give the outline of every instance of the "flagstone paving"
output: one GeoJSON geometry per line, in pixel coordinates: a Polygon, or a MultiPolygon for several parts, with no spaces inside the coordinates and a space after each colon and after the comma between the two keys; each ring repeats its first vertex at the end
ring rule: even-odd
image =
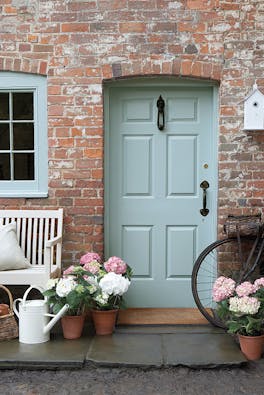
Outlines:
{"type": "Polygon", "coordinates": [[[66,340],[58,333],[52,335],[50,342],[32,345],[20,343],[18,339],[0,342],[0,369],[22,368],[27,369],[77,369],[89,366],[106,366],[155,368],[181,366],[200,368],[209,368],[229,366],[240,366],[247,362],[234,338],[222,331],[211,326],[181,326],[140,326],[118,327],[112,336],[95,336],[86,332],[79,340],[66,340]]]}

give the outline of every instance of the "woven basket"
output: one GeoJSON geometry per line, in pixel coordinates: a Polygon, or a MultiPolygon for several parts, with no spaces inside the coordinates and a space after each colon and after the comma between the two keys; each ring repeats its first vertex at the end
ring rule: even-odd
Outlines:
{"type": "Polygon", "coordinates": [[[235,216],[229,215],[224,225],[224,231],[227,235],[229,237],[235,237],[239,235],[242,237],[249,236],[257,236],[261,230],[262,229],[261,216],[262,215],[253,215],[235,216]]]}
{"type": "Polygon", "coordinates": [[[9,298],[9,311],[8,315],[0,316],[0,341],[13,339],[18,337],[18,326],[14,315],[13,308],[13,298],[11,293],[8,288],[2,285],[0,285],[0,289],[1,288],[8,294],[9,298]]]}

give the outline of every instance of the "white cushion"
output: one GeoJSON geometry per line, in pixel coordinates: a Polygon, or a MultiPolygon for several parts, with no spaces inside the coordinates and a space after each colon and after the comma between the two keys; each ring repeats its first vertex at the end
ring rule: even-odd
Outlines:
{"type": "MultiPolygon", "coordinates": [[[[0,271],[7,270],[25,269],[31,267],[30,263],[26,258],[21,248],[18,243],[16,232],[16,225],[15,221],[10,223],[2,226],[0,226],[0,271]]],[[[1,283],[1,276],[0,281],[1,283]]]]}

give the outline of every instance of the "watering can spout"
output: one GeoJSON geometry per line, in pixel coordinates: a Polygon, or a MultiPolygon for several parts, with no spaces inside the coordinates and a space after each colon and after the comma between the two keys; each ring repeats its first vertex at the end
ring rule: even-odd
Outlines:
{"type": "Polygon", "coordinates": [[[65,313],[69,308],[69,305],[67,304],[62,307],[62,309],[55,315],[47,314],[45,315],[52,316],[53,316],[52,320],[50,320],[48,324],[44,327],[43,332],[45,334],[47,334],[56,323],[65,313]]]}

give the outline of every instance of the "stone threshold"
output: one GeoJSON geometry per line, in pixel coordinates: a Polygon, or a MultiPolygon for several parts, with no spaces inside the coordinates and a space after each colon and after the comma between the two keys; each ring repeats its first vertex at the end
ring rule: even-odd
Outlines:
{"type": "Polygon", "coordinates": [[[0,369],[39,369],[43,370],[72,369],[80,369],[84,367],[95,366],[161,368],[184,366],[192,368],[211,368],[243,365],[247,362],[234,338],[219,329],[208,326],[170,326],[118,326],[113,336],[96,336],[85,333],[79,340],[66,340],[59,334],[52,335],[49,342],[33,345],[20,343],[17,339],[0,342],[0,369]]]}

